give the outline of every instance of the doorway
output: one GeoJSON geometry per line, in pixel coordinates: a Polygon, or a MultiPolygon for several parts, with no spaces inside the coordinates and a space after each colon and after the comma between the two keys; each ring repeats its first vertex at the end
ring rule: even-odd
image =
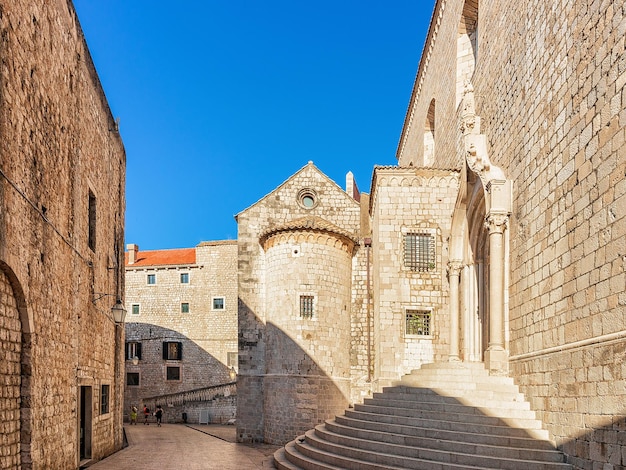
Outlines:
{"type": "Polygon", "coordinates": [[[89,459],[91,458],[92,437],[92,386],[80,386],[80,411],[79,424],[80,460],[89,459]]]}

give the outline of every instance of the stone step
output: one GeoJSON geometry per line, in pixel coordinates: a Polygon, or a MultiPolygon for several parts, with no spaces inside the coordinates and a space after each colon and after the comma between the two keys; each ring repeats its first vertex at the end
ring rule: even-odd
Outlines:
{"type": "Polygon", "coordinates": [[[378,423],[428,428],[434,430],[447,430],[455,432],[466,432],[470,429],[479,434],[495,434],[507,437],[516,437],[521,438],[528,437],[541,440],[549,440],[549,435],[547,431],[537,427],[533,429],[527,428],[509,426],[501,420],[496,419],[495,421],[480,424],[475,423],[470,426],[466,423],[455,421],[447,421],[436,418],[425,418],[395,415],[388,415],[362,411],[352,409],[345,411],[344,416],[358,420],[367,421],[378,423]]]}
{"type": "Polygon", "coordinates": [[[434,411],[423,409],[393,407],[385,405],[355,404],[354,411],[363,411],[371,413],[420,418],[434,420],[463,421],[466,425],[483,424],[492,424],[500,422],[506,418],[506,425],[513,425],[516,427],[526,427],[535,429],[541,427],[541,423],[537,420],[534,412],[529,410],[508,410],[506,416],[487,415],[472,407],[462,407],[466,410],[461,413],[459,409],[450,412],[434,410],[434,411]]]}
{"type": "MultiPolygon", "coordinates": [[[[348,467],[340,467],[322,462],[318,460],[310,458],[299,452],[296,448],[296,441],[292,441],[274,453],[274,465],[277,470],[300,470],[304,469],[319,470],[342,470],[348,467]]],[[[304,440],[304,436],[300,436],[298,440],[304,440]]]]}
{"type": "MultiPolygon", "coordinates": [[[[520,433],[520,436],[510,436],[503,433],[495,434],[491,433],[487,434],[478,433],[474,428],[461,430],[435,429],[401,424],[362,420],[345,416],[338,416],[333,420],[329,420],[325,423],[332,431],[333,426],[341,426],[357,430],[376,431],[409,436],[437,438],[448,440],[459,439],[465,442],[480,444],[489,444],[498,446],[513,447],[529,449],[555,450],[551,441],[529,437],[526,433],[520,433]]],[[[494,428],[486,428],[482,431],[488,431],[494,428]]],[[[502,431],[497,427],[495,431],[502,431]]]]}
{"type": "MultiPolygon", "coordinates": [[[[452,464],[464,468],[487,468],[505,470],[517,470],[521,468],[528,470],[558,470],[570,467],[562,462],[547,461],[537,461],[521,458],[508,458],[486,455],[469,454],[457,451],[441,450],[422,447],[382,443],[360,439],[348,438],[344,436],[334,435],[339,442],[334,442],[329,439],[333,433],[327,432],[323,439],[317,435],[315,429],[305,432],[305,441],[308,445],[305,455],[313,456],[317,450],[351,459],[360,459],[377,464],[385,464],[392,455],[391,466],[409,469],[423,469],[426,461],[431,465],[435,463],[448,465],[452,464]]],[[[302,452],[297,442],[295,447],[302,452]]],[[[332,464],[336,465],[337,461],[333,459],[332,464]]]]}
{"type": "Polygon", "coordinates": [[[484,455],[509,459],[554,462],[562,463],[564,457],[553,448],[537,447],[531,446],[519,447],[512,445],[516,441],[506,440],[498,440],[496,435],[473,435],[469,433],[437,433],[418,435],[410,435],[403,433],[394,433],[350,427],[342,425],[329,419],[325,424],[315,427],[316,435],[325,440],[353,447],[359,447],[359,442],[367,442],[368,449],[383,452],[388,452],[382,445],[391,444],[405,446],[412,448],[424,448],[452,452],[458,452],[480,456],[484,455]]]}
{"type": "Polygon", "coordinates": [[[448,395],[458,393],[462,394],[473,393],[477,391],[489,391],[487,390],[509,393],[519,393],[519,389],[517,385],[508,381],[497,380],[484,382],[474,381],[469,377],[465,380],[451,381],[444,378],[439,379],[423,378],[417,378],[414,376],[403,376],[400,381],[393,383],[396,386],[406,386],[413,387],[428,388],[436,390],[446,391],[448,395]]]}
{"type": "Polygon", "coordinates": [[[424,365],[418,370],[404,376],[391,387],[387,387],[335,418],[309,431],[275,455],[276,467],[284,470],[307,469],[351,469],[358,470],[399,469],[454,470],[466,469],[541,470],[571,470],[571,465],[564,463],[564,455],[555,448],[546,431],[511,378],[489,375],[482,363],[440,363],[424,365]]]}
{"type": "Polygon", "coordinates": [[[446,396],[451,400],[457,400],[461,398],[470,404],[474,404],[474,401],[481,399],[492,399],[500,401],[526,402],[525,398],[522,393],[509,391],[503,392],[488,390],[484,390],[479,394],[473,393],[469,394],[465,393],[455,396],[445,389],[435,389],[423,387],[403,386],[384,387],[383,392],[376,392],[373,396],[390,394],[390,396],[395,394],[402,395],[403,399],[417,399],[421,401],[428,401],[431,399],[437,400],[446,396]]]}
{"type": "Polygon", "coordinates": [[[413,403],[426,405],[430,403],[438,403],[456,405],[460,404],[487,408],[491,406],[495,408],[506,408],[510,405],[516,408],[523,409],[530,409],[530,404],[524,398],[523,393],[496,393],[492,392],[476,394],[468,396],[455,397],[439,395],[431,389],[421,389],[427,390],[432,393],[408,393],[401,390],[412,390],[406,387],[390,387],[383,393],[374,393],[372,398],[375,399],[402,401],[413,403]]]}
{"type": "MultiPolygon", "coordinates": [[[[530,403],[523,401],[505,401],[489,399],[483,399],[478,396],[471,405],[463,403],[456,399],[456,401],[439,402],[435,401],[407,400],[396,397],[376,397],[364,399],[364,404],[381,406],[404,407],[408,407],[416,409],[427,409],[433,412],[437,410],[451,412],[458,410],[459,414],[465,412],[464,409],[469,408],[476,410],[485,414],[492,415],[492,411],[498,412],[497,416],[500,416],[499,412],[504,412],[509,410],[530,411],[530,403]],[[477,401],[484,405],[480,406],[477,401]]],[[[454,397],[445,397],[449,399],[454,397]]]]}
{"type": "Polygon", "coordinates": [[[422,459],[406,457],[370,451],[364,451],[330,443],[326,443],[315,438],[314,431],[310,430],[306,435],[295,440],[293,449],[285,450],[291,460],[294,451],[305,457],[306,461],[298,460],[306,466],[298,467],[307,470],[327,469],[364,470],[404,470],[408,469],[431,470],[485,470],[487,467],[477,467],[446,462],[440,462],[422,459]],[[311,459],[317,463],[313,466],[309,466],[311,459]]]}

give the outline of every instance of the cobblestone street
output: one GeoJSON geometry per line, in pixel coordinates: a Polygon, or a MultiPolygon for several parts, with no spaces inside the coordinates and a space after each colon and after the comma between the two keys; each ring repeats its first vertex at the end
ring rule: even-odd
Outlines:
{"type": "Polygon", "coordinates": [[[249,445],[235,443],[236,430],[235,426],[217,425],[198,425],[164,424],[160,427],[153,423],[147,426],[140,424],[134,426],[124,425],[129,446],[105,459],[90,466],[89,470],[122,470],[183,469],[187,470],[206,469],[233,470],[256,469],[273,469],[272,453],[279,447],[261,444],[249,445]]]}

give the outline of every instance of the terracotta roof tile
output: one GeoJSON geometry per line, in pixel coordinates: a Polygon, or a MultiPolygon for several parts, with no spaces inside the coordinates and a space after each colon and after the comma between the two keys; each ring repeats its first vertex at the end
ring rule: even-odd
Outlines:
{"type": "Polygon", "coordinates": [[[175,265],[182,265],[195,264],[196,260],[196,252],[195,248],[185,248],[181,249],[156,250],[148,251],[137,251],[137,261],[132,264],[128,264],[128,252],[125,253],[125,266],[129,267],[146,266],[175,265]]]}

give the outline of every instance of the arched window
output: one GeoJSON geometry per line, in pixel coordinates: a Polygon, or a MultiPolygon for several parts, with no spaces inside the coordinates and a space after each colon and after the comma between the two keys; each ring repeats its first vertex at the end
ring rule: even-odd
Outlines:
{"type": "Polygon", "coordinates": [[[424,131],[424,141],[423,166],[430,166],[434,163],[435,151],[435,101],[433,98],[430,104],[425,122],[424,131]]]}
{"type": "Polygon", "coordinates": [[[465,81],[471,81],[475,68],[477,60],[478,38],[477,39],[478,16],[478,4],[479,0],[465,0],[462,14],[458,29],[457,48],[457,66],[456,89],[456,107],[461,101],[465,81]]]}

